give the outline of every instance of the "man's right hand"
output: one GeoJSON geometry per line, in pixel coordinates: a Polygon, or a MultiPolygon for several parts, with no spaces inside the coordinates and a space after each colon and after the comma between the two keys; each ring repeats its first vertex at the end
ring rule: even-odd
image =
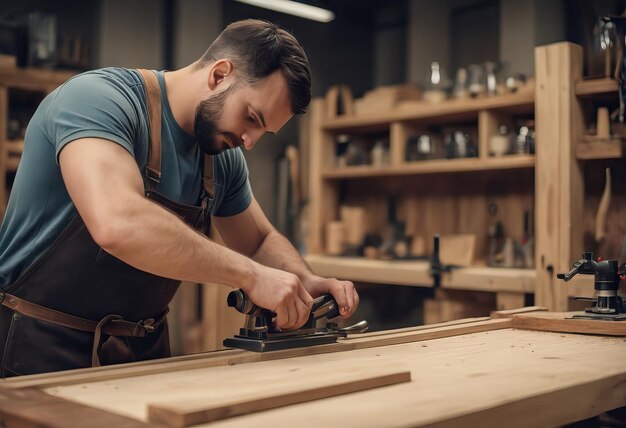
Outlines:
{"type": "Polygon", "coordinates": [[[299,277],[291,273],[257,264],[252,282],[242,287],[253,303],[260,307],[276,312],[276,326],[282,330],[287,331],[296,329],[304,325],[308,319],[313,300],[304,287],[299,277]]]}

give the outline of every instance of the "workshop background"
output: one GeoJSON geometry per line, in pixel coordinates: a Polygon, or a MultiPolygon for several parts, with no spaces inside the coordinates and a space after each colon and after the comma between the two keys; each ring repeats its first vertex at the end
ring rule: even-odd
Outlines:
{"type": "MultiPolygon", "coordinates": [[[[4,0],[0,5],[0,213],[4,210],[23,144],[23,135],[30,116],[45,94],[72,75],[88,69],[111,66],[176,70],[196,60],[228,23],[245,18],[267,19],[291,31],[304,47],[312,67],[314,100],[307,115],[292,119],[278,135],[267,135],[252,151],[246,152],[254,194],[271,220],[301,251],[316,273],[355,281],[363,300],[351,322],[367,319],[373,331],[489,314],[493,310],[540,304],[555,310],[581,308],[572,296],[593,294],[592,283],[580,280],[573,287],[556,281],[553,273],[567,271],[585,248],[612,259],[619,255],[625,229],[623,126],[616,112],[619,106],[615,68],[624,32],[618,25],[600,20],[602,16],[622,13],[626,2],[581,0],[325,0],[301,2],[324,8],[335,14],[331,22],[319,22],[231,0],[4,0]],[[438,264],[433,261],[436,233],[439,237],[438,264]]],[[[179,354],[220,348],[223,338],[233,335],[243,323],[242,316],[226,306],[227,287],[189,284],[181,288],[171,312],[173,350],[179,354]]]]}

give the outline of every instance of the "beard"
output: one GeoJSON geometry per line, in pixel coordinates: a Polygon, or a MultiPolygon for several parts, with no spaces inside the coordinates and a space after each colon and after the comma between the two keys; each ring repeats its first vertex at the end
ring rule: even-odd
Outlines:
{"type": "Polygon", "coordinates": [[[218,123],[221,119],[223,114],[225,102],[228,96],[232,94],[238,85],[236,83],[230,85],[228,88],[199,103],[196,109],[194,124],[194,137],[200,148],[205,154],[212,155],[216,155],[232,147],[238,147],[241,143],[240,139],[233,133],[219,130],[218,123]],[[230,145],[225,142],[224,140],[228,141],[230,145]]]}

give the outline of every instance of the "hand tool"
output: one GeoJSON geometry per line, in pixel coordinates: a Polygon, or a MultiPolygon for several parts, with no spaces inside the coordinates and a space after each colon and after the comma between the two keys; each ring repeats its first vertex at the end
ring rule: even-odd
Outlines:
{"type": "Polygon", "coordinates": [[[557,274],[557,278],[568,281],[578,274],[594,275],[594,286],[595,294],[594,298],[575,298],[578,300],[584,300],[593,302],[591,307],[586,308],[584,314],[575,315],[571,318],[578,319],[576,318],[603,320],[626,321],[626,309],[622,297],[618,295],[618,291],[620,283],[626,276],[626,263],[620,267],[617,260],[603,260],[600,258],[594,261],[592,252],[587,251],[583,253],[583,259],[574,263],[571,270],[567,273],[561,273],[557,274]]]}
{"type": "Polygon", "coordinates": [[[368,328],[367,320],[348,327],[339,328],[337,324],[327,321],[339,316],[339,308],[334,298],[327,293],[314,300],[308,320],[305,325],[296,330],[284,332],[274,326],[273,319],[277,316],[274,312],[258,307],[251,301],[243,290],[239,289],[230,292],[227,298],[227,304],[241,313],[247,315],[244,327],[240,329],[240,333],[232,338],[228,338],[223,341],[224,346],[238,348],[258,352],[263,352],[333,343],[340,337],[345,337],[350,333],[364,333],[368,328]]]}

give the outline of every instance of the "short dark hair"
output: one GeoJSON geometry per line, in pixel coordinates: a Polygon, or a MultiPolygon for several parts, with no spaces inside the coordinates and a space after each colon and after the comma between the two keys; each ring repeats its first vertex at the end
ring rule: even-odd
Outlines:
{"type": "Polygon", "coordinates": [[[260,20],[248,19],[232,23],[227,26],[198,61],[196,66],[203,67],[219,59],[228,59],[234,64],[243,80],[250,84],[257,82],[279,69],[284,73],[288,86],[292,112],[296,114],[304,114],[311,99],[311,74],[307,57],[303,49],[293,35],[272,23],[260,20]]]}

